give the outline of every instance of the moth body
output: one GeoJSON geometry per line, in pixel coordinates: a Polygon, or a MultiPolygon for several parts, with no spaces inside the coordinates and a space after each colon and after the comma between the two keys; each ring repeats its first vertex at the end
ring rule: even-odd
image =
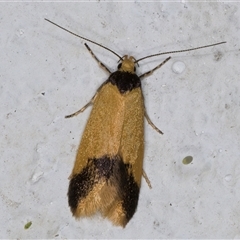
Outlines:
{"type": "Polygon", "coordinates": [[[132,217],[136,210],[137,206],[142,174],[143,157],[144,149],[144,105],[140,78],[135,74],[133,58],[125,56],[123,62],[119,66],[119,70],[111,74],[107,81],[100,87],[95,96],[91,113],[86,126],[80,143],[71,177],[68,194],[70,207],[75,217],[90,216],[99,211],[104,216],[108,218],[116,225],[125,226],[132,217]]]}

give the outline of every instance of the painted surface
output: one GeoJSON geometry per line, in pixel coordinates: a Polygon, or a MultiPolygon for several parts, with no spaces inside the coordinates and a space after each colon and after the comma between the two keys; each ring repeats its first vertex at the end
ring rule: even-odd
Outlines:
{"type": "MultiPolygon", "coordinates": [[[[99,1],[87,3],[1,3],[1,54],[0,74],[1,124],[0,171],[1,177],[0,200],[0,238],[210,238],[240,238],[239,220],[240,208],[240,174],[239,161],[240,143],[239,78],[240,74],[239,61],[240,12],[238,3],[133,3],[106,3],[99,1]],[[91,109],[72,119],[65,119],[64,116],[75,111],[88,102],[100,85],[108,76],[97,64],[85,48],[82,41],[44,21],[44,17],[96,41],[114,50],[121,55],[132,55],[138,58],[151,54],[165,51],[185,49],[227,40],[227,44],[192,52],[173,55],[171,60],[142,83],[146,106],[150,117],[154,124],[164,132],[163,137],[155,131],[146,122],[144,168],[154,187],[150,190],[143,179],[137,212],[124,230],[113,226],[109,221],[103,219],[98,215],[91,219],[87,218],[77,221],[72,217],[67,201],[68,178],[73,166],[78,145],[91,109]],[[193,156],[192,164],[184,165],[181,160],[187,156],[193,156]],[[23,228],[27,222],[33,222],[29,229],[23,228]]],[[[117,67],[117,60],[115,56],[89,43],[95,54],[114,72],[117,67]]],[[[139,75],[154,67],[163,60],[164,56],[140,62],[139,75]]]]}

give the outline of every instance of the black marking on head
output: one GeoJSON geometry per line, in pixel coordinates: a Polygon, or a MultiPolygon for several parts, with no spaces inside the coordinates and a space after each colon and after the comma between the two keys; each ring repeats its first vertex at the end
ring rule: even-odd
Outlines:
{"type": "Polygon", "coordinates": [[[122,63],[120,63],[117,68],[118,69],[120,69],[122,65],[122,63]]]}
{"type": "Polygon", "coordinates": [[[113,73],[109,76],[108,82],[110,82],[114,85],[116,85],[120,93],[122,93],[122,94],[128,91],[130,91],[136,88],[141,87],[141,81],[139,77],[135,74],[127,72],[121,71],[117,71],[113,73]]]}
{"type": "Polygon", "coordinates": [[[135,181],[132,172],[132,166],[128,164],[124,164],[122,159],[119,155],[113,156],[115,157],[104,156],[100,158],[89,159],[86,167],[78,174],[74,176],[70,181],[68,193],[68,201],[72,211],[74,213],[76,210],[79,202],[86,197],[96,184],[101,180],[106,180],[107,184],[114,185],[117,190],[118,194],[118,199],[121,199],[122,205],[126,219],[126,223],[131,219],[136,210],[138,202],[139,192],[139,187],[135,181]]]}

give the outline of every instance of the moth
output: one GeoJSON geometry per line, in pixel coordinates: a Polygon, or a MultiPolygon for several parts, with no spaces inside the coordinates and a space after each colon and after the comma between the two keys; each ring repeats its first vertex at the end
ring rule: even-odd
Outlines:
{"type": "Polygon", "coordinates": [[[154,125],[147,114],[144,104],[144,99],[141,87],[141,80],[148,75],[151,74],[171,59],[171,57],[166,58],[163,62],[151,70],[139,76],[135,73],[139,62],[144,59],[165,54],[190,51],[213,46],[225,43],[223,42],[195,48],[184,50],[153,54],[137,60],[132,56],[125,55],[122,57],[110,49],[89,39],[78,35],[70,31],[47,19],[44,19],[56,26],[78,37],[101,47],[111,52],[118,57],[120,62],[115,72],[111,72],[95,55],[85,42],[86,48],[103,69],[109,73],[109,78],[97,89],[96,93],[88,103],[78,111],[65,117],[67,118],[75,116],[82,112],[92,104],[92,110],[83,133],[72,172],[70,176],[70,182],[68,192],[68,202],[72,212],[76,218],[92,216],[98,211],[105,217],[112,221],[114,225],[125,227],[136,211],[137,207],[142,176],[144,176],[149,185],[151,185],[143,169],[144,147],[144,116],[148,122],[158,133],[163,134],[161,130],[154,125]]]}

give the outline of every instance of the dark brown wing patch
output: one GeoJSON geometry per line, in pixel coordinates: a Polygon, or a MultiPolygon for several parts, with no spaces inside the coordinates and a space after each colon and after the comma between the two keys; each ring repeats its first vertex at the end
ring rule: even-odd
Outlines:
{"type": "Polygon", "coordinates": [[[132,172],[132,168],[129,164],[125,164],[120,156],[117,155],[113,157],[105,156],[98,158],[89,159],[86,167],[84,167],[82,171],[71,178],[68,193],[69,206],[75,217],[88,216],[92,215],[99,211],[106,217],[113,221],[113,223],[124,227],[132,217],[136,210],[139,196],[139,187],[135,181],[132,172]]]}

